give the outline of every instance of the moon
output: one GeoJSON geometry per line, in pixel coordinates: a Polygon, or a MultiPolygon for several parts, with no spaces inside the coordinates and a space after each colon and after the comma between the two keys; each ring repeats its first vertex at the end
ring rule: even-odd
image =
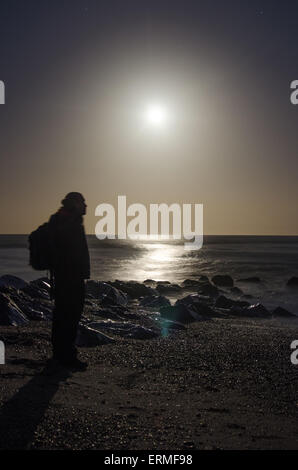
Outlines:
{"type": "Polygon", "coordinates": [[[160,127],[164,125],[167,119],[167,110],[161,105],[155,104],[151,104],[153,105],[148,106],[146,110],[145,117],[148,124],[155,127],[160,127]]]}

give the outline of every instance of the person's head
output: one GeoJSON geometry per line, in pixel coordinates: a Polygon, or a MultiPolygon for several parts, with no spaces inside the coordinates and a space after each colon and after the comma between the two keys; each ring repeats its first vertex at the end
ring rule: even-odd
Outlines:
{"type": "Polygon", "coordinates": [[[87,205],[86,205],[84,197],[80,193],[76,192],[69,192],[65,197],[62,201],[61,201],[64,208],[70,211],[75,212],[80,215],[85,215],[86,213],[86,209],[87,205]]]}

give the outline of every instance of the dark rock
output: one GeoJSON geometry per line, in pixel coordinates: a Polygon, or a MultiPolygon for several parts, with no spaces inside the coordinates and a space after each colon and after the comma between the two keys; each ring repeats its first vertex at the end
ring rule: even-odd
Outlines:
{"type": "Polygon", "coordinates": [[[22,306],[21,310],[26,316],[28,318],[31,320],[36,321],[45,320],[46,318],[44,314],[41,310],[33,308],[31,305],[27,304],[22,304],[22,306]]]}
{"type": "Polygon", "coordinates": [[[182,290],[181,286],[180,286],[177,284],[173,284],[165,282],[158,282],[156,288],[157,291],[161,293],[165,293],[178,292],[182,290]]]}
{"type": "Polygon", "coordinates": [[[34,310],[39,311],[42,313],[43,317],[43,319],[50,320],[52,319],[52,315],[53,307],[50,302],[44,301],[39,301],[33,300],[31,304],[31,306],[34,310]]]}
{"type": "Polygon", "coordinates": [[[234,306],[234,302],[233,300],[228,298],[223,295],[222,295],[218,297],[215,303],[215,307],[220,308],[229,309],[234,306]]]}
{"type": "Polygon", "coordinates": [[[101,308],[102,307],[114,307],[121,306],[125,308],[123,304],[121,303],[119,303],[119,296],[108,294],[104,294],[100,301],[101,308]]]}
{"type": "Polygon", "coordinates": [[[157,309],[164,306],[170,306],[171,304],[169,300],[165,297],[160,295],[161,296],[155,296],[151,295],[153,296],[147,296],[141,299],[140,301],[140,305],[144,307],[153,308],[157,308],[157,309]]]}
{"type": "Polygon", "coordinates": [[[234,283],[234,282],[231,276],[227,275],[216,275],[211,279],[214,284],[221,287],[233,287],[234,283]]]}
{"type": "Polygon", "coordinates": [[[130,298],[134,299],[139,298],[143,296],[155,294],[155,290],[150,287],[149,287],[142,283],[140,283],[133,281],[128,281],[128,282],[116,280],[110,284],[119,290],[129,295],[130,298]]]}
{"type": "Polygon", "coordinates": [[[123,311],[116,308],[116,306],[112,306],[114,307],[110,307],[98,308],[97,306],[97,309],[92,311],[93,314],[102,318],[106,319],[119,320],[123,320],[124,317],[123,312],[123,311]]]}
{"type": "Polygon", "coordinates": [[[18,307],[12,299],[6,294],[0,293],[0,325],[20,325],[27,324],[28,320],[22,311],[18,307]]]}
{"type": "Polygon", "coordinates": [[[116,341],[103,333],[100,332],[85,325],[80,324],[78,330],[77,338],[75,343],[79,346],[88,347],[94,347],[99,345],[111,343],[115,342],[116,341]]]}
{"type": "Polygon", "coordinates": [[[156,283],[156,281],[151,279],[147,279],[143,281],[143,283],[149,285],[154,286],[156,283]]]}
{"type": "Polygon", "coordinates": [[[198,292],[199,294],[210,297],[216,297],[219,295],[219,291],[217,287],[208,282],[207,284],[207,282],[205,283],[204,283],[199,287],[198,292]]]}
{"type": "Polygon", "coordinates": [[[0,292],[5,293],[3,294],[14,295],[18,293],[18,292],[15,288],[3,285],[0,285],[0,292]]]}
{"type": "MultiPolygon", "coordinates": [[[[188,288],[197,287],[201,285],[201,282],[197,280],[191,279],[187,279],[183,281],[181,285],[183,286],[181,287],[188,288]]],[[[207,279],[208,281],[208,278],[207,279]]]]}
{"type": "Polygon", "coordinates": [[[250,283],[260,283],[261,281],[261,279],[260,278],[255,276],[256,277],[251,277],[239,279],[237,282],[250,283]]]}
{"type": "Polygon", "coordinates": [[[203,316],[206,315],[211,316],[215,314],[214,310],[205,302],[207,301],[202,300],[202,296],[201,296],[197,294],[192,294],[176,301],[175,306],[183,305],[189,308],[194,311],[198,314],[203,316]]]}
{"type": "Polygon", "coordinates": [[[202,275],[198,278],[200,279],[187,279],[183,281],[181,285],[182,285],[183,288],[196,288],[201,286],[202,284],[209,283],[209,280],[207,276],[202,275]]]}
{"type": "Polygon", "coordinates": [[[44,277],[45,278],[40,278],[32,281],[31,280],[30,285],[32,285],[38,288],[39,289],[47,291],[49,293],[50,293],[51,287],[50,281],[48,278],[44,277]]]}
{"type": "Polygon", "coordinates": [[[52,320],[52,311],[48,310],[42,306],[36,308],[28,306],[22,311],[24,312],[30,321],[48,321],[52,320]]]}
{"type": "Polygon", "coordinates": [[[199,301],[205,304],[209,305],[213,305],[214,303],[214,299],[209,296],[204,295],[200,294],[190,294],[193,295],[196,297],[197,301],[199,301]]]}
{"type": "Polygon", "coordinates": [[[101,281],[89,280],[86,283],[86,293],[90,294],[96,299],[103,301],[104,298],[107,297],[109,298],[108,303],[114,302],[115,305],[119,304],[120,305],[126,305],[128,301],[127,295],[126,294],[110,284],[101,281]]]}
{"type": "Polygon", "coordinates": [[[236,294],[242,295],[243,293],[243,292],[240,288],[236,287],[232,287],[230,290],[231,293],[236,294]]]}
{"type": "Polygon", "coordinates": [[[249,306],[250,305],[249,302],[239,300],[235,300],[228,298],[223,295],[222,295],[218,297],[215,303],[215,307],[218,308],[230,309],[234,307],[243,307],[245,308],[249,306]]]}
{"type": "Polygon", "coordinates": [[[258,304],[251,305],[248,307],[242,310],[242,313],[251,317],[269,318],[272,316],[271,314],[262,304],[258,303],[258,304]]]}
{"type": "Polygon", "coordinates": [[[245,308],[250,306],[251,304],[249,302],[241,300],[236,300],[235,302],[234,300],[234,305],[236,305],[236,306],[245,308]]]}
{"type": "Polygon", "coordinates": [[[292,313],[281,307],[276,307],[278,308],[274,309],[272,313],[273,317],[291,318],[298,318],[295,314],[292,313]]]}
{"type": "Polygon", "coordinates": [[[297,277],[293,276],[295,277],[290,278],[287,283],[287,286],[290,287],[296,287],[297,289],[298,285],[298,277],[297,277]]]}
{"type": "Polygon", "coordinates": [[[49,293],[47,290],[43,289],[40,288],[35,285],[30,283],[30,284],[21,289],[24,293],[33,298],[50,300],[50,297],[49,293]]]}
{"type": "MultiPolygon", "coordinates": [[[[53,306],[51,301],[49,300],[49,296],[45,294],[45,290],[43,293],[46,298],[42,298],[38,296],[32,297],[26,293],[23,289],[17,290],[10,288],[9,298],[14,301],[14,302],[21,311],[31,320],[44,320],[52,318],[52,310],[53,306]]],[[[25,290],[29,289],[30,291],[31,286],[26,286],[25,290]]],[[[38,295],[42,295],[39,291],[38,295]]],[[[35,289],[34,291],[35,295],[36,293],[35,289]]]]}
{"type": "Polygon", "coordinates": [[[204,317],[193,310],[189,307],[185,305],[181,304],[178,304],[178,305],[166,307],[161,307],[160,312],[162,318],[166,318],[173,321],[183,323],[183,324],[190,323],[195,321],[199,321],[204,319],[204,317]]]}
{"type": "Polygon", "coordinates": [[[15,276],[9,275],[4,275],[0,277],[0,285],[3,286],[8,287],[12,287],[16,289],[21,289],[27,286],[28,284],[27,282],[20,278],[15,276]]]}

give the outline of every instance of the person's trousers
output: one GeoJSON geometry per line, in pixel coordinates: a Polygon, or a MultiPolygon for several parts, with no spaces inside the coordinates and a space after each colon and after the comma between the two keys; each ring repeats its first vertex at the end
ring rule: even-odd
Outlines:
{"type": "Polygon", "coordinates": [[[59,278],[55,280],[54,293],[55,305],[53,310],[52,333],[52,337],[53,357],[58,360],[64,362],[70,362],[76,359],[77,355],[77,350],[75,346],[78,326],[83,309],[85,296],[85,285],[83,279],[72,281],[68,281],[59,278]]]}

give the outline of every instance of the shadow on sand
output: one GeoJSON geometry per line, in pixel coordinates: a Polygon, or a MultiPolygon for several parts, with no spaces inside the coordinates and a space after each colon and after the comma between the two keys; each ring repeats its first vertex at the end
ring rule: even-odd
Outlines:
{"type": "Polygon", "coordinates": [[[27,383],[9,400],[0,408],[0,449],[4,450],[15,449],[29,449],[36,430],[38,426],[45,414],[51,400],[57,391],[60,383],[64,381],[70,376],[70,372],[64,368],[55,369],[50,361],[40,373],[36,375],[27,383]]]}

